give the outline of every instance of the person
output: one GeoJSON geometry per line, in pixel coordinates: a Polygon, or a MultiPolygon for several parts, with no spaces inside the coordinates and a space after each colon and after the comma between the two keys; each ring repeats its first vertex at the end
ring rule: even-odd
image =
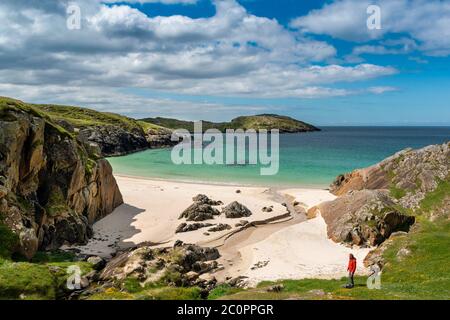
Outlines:
{"type": "Polygon", "coordinates": [[[349,288],[353,288],[354,286],[354,275],[356,270],[357,262],[357,261],[353,254],[350,254],[349,256],[349,260],[347,270],[349,273],[349,282],[347,286],[345,287],[349,288]]]}

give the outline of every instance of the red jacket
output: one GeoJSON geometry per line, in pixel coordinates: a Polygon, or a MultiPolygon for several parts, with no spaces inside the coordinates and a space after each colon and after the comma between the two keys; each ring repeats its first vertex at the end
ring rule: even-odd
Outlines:
{"type": "Polygon", "coordinates": [[[356,269],[357,262],[355,258],[351,259],[349,261],[347,270],[352,273],[355,273],[356,269]]]}

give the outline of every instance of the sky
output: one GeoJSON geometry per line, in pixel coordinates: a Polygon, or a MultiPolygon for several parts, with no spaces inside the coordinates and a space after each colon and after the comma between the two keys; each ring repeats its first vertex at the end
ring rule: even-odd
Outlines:
{"type": "Polygon", "coordinates": [[[428,0],[349,0],[322,1],[300,0],[132,0],[119,2],[112,0],[1,0],[0,8],[0,95],[17,98],[28,102],[75,105],[122,114],[137,118],[161,116],[193,120],[225,121],[241,115],[272,113],[287,115],[318,125],[450,125],[450,1],[428,0]],[[367,11],[372,4],[379,8],[379,16],[373,16],[374,11],[367,11]],[[369,28],[368,23],[379,22],[378,28],[369,28]]]}

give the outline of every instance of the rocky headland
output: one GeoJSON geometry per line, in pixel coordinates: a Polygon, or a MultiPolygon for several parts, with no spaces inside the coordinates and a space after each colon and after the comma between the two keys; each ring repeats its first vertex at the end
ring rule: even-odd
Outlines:
{"type": "Polygon", "coordinates": [[[110,213],[124,201],[113,176],[111,166],[93,148],[53,121],[39,110],[20,101],[2,98],[0,102],[0,211],[2,224],[10,228],[17,238],[11,251],[20,253],[30,260],[38,250],[56,249],[64,244],[86,243],[92,235],[91,224],[110,213]]]}

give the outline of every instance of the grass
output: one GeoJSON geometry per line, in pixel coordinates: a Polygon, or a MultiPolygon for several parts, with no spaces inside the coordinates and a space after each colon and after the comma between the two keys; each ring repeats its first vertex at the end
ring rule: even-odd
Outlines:
{"type": "Polygon", "coordinates": [[[50,253],[38,252],[31,262],[15,261],[6,258],[0,259],[0,300],[26,299],[29,300],[54,300],[62,297],[67,293],[65,289],[67,279],[69,275],[66,271],[69,266],[76,265],[80,268],[83,275],[93,270],[90,264],[86,262],[74,262],[71,254],[60,252],[50,253]]]}
{"type": "MultiPolygon", "coordinates": [[[[316,128],[306,123],[287,117],[275,115],[264,114],[262,115],[239,117],[229,122],[216,123],[207,121],[203,121],[202,126],[203,131],[210,129],[217,129],[223,132],[227,129],[245,129],[243,130],[252,129],[259,130],[264,129],[268,130],[273,129],[278,129],[282,132],[292,132],[318,130],[316,128]]],[[[190,132],[194,132],[194,123],[190,121],[186,121],[174,119],[157,117],[158,118],[150,118],[142,119],[141,121],[172,129],[185,129],[190,132]]]]}
{"type": "Polygon", "coordinates": [[[122,284],[121,289],[115,288],[109,288],[102,292],[92,295],[87,298],[90,300],[198,300],[202,299],[201,289],[197,287],[174,287],[166,286],[163,282],[155,283],[148,283],[143,287],[136,278],[127,278],[122,284]]]}
{"type": "MultiPolygon", "coordinates": [[[[450,275],[448,268],[450,261],[450,221],[447,216],[433,222],[428,220],[425,215],[417,216],[417,222],[410,234],[393,238],[392,243],[386,250],[383,255],[386,263],[383,269],[381,290],[369,290],[366,285],[367,277],[355,277],[356,287],[350,290],[340,287],[345,283],[346,279],[336,280],[322,280],[316,279],[294,280],[287,280],[276,282],[262,282],[257,288],[235,292],[230,288],[219,288],[211,292],[210,299],[235,299],[239,300],[266,299],[388,299],[400,299],[404,300],[413,299],[425,300],[429,299],[446,300],[450,298],[450,275]],[[279,282],[284,285],[284,290],[278,294],[265,291],[268,287],[279,282]],[[402,258],[397,254],[403,248],[410,252],[402,258]]],[[[421,204],[423,212],[439,207],[449,194],[447,183],[442,182],[437,189],[426,197],[421,204]]]]}
{"type": "Polygon", "coordinates": [[[396,199],[400,199],[404,197],[407,193],[407,191],[405,189],[399,188],[394,185],[391,185],[389,190],[392,197],[396,199]]]}
{"type": "Polygon", "coordinates": [[[17,235],[13,232],[5,225],[3,225],[0,220],[0,259],[5,258],[7,258],[11,256],[13,248],[17,245],[19,240],[17,235]]]}
{"type": "Polygon", "coordinates": [[[67,121],[74,126],[80,128],[94,126],[116,126],[124,129],[128,131],[140,131],[147,132],[149,129],[157,132],[167,130],[160,126],[142,121],[140,121],[118,114],[107,112],[100,112],[95,110],[72,106],[50,105],[33,105],[46,114],[52,119],[57,121],[59,120],[63,120],[67,121]]]}
{"type": "Polygon", "coordinates": [[[208,296],[208,300],[215,300],[223,296],[225,296],[235,294],[240,292],[244,290],[242,289],[233,287],[227,284],[221,284],[215,288],[210,292],[208,296]]]}
{"type": "Polygon", "coordinates": [[[440,205],[441,205],[446,198],[450,197],[450,176],[446,180],[439,180],[437,188],[433,191],[426,194],[425,198],[421,201],[420,206],[423,213],[428,213],[435,209],[440,205]]]}
{"type": "Polygon", "coordinates": [[[97,111],[85,108],[71,106],[49,105],[32,105],[37,108],[54,120],[65,120],[77,127],[112,125],[118,126],[130,130],[136,129],[141,130],[139,124],[133,119],[127,117],[112,113],[99,112],[97,111]]]}

